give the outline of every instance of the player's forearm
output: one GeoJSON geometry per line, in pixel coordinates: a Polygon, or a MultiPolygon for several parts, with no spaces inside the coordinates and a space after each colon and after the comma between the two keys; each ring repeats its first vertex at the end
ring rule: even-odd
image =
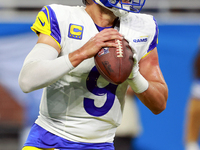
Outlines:
{"type": "Polygon", "coordinates": [[[149,86],[147,90],[141,93],[136,93],[136,96],[141,100],[143,104],[151,110],[154,114],[158,114],[165,110],[168,96],[168,88],[166,84],[161,82],[159,82],[149,81],[149,86]]]}
{"type": "Polygon", "coordinates": [[[49,46],[44,44],[37,44],[31,52],[27,57],[25,61],[19,76],[19,84],[22,90],[27,93],[38,89],[43,88],[55,82],[72,69],[73,67],[70,62],[68,58],[68,55],[57,58],[58,54],[56,50],[49,46]]]}
{"type": "Polygon", "coordinates": [[[74,67],[78,66],[82,61],[88,58],[85,54],[84,56],[84,53],[80,50],[82,49],[79,49],[69,54],[69,59],[71,63],[74,67]]]}

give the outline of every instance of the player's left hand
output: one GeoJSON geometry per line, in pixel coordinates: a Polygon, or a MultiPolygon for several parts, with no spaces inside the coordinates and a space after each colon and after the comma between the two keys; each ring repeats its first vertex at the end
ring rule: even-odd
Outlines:
{"type": "Polygon", "coordinates": [[[129,79],[133,79],[137,74],[139,70],[139,68],[137,54],[134,48],[132,48],[134,47],[130,45],[131,48],[133,52],[133,57],[134,63],[132,71],[128,78],[129,79]]]}
{"type": "Polygon", "coordinates": [[[133,55],[134,63],[132,71],[128,78],[128,80],[127,80],[129,84],[135,93],[142,93],[148,89],[149,85],[148,81],[140,74],[139,69],[139,65],[137,52],[135,51],[134,47],[130,45],[131,49],[132,47],[133,55]]]}

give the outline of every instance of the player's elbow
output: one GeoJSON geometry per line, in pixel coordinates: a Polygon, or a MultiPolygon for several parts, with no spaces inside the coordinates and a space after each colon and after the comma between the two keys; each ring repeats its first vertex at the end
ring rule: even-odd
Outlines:
{"type": "Polygon", "coordinates": [[[19,80],[19,85],[21,89],[24,93],[28,93],[31,92],[31,88],[28,86],[27,86],[26,82],[23,81],[25,80],[19,80]]]}
{"type": "Polygon", "coordinates": [[[163,96],[164,97],[159,97],[161,98],[157,99],[157,102],[151,110],[153,114],[154,113],[156,115],[160,114],[162,112],[166,109],[167,103],[167,97],[163,96]]]}
{"type": "Polygon", "coordinates": [[[156,115],[160,114],[162,112],[166,109],[166,103],[164,103],[164,104],[157,107],[153,109],[151,109],[152,113],[156,115]]]}
{"type": "Polygon", "coordinates": [[[19,76],[18,82],[21,89],[24,93],[28,93],[34,90],[32,90],[32,85],[31,85],[29,80],[25,77],[19,76]]]}
{"type": "Polygon", "coordinates": [[[162,112],[166,109],[168,96],[168,88],[166,87],[163,93],[164,94],[157,94],[155,100],[156,98],[156,102],[153,104],[156,104],[152,106],[154,106],[153,109],[150,110],[156,115],[160,114],[162,112]]]}

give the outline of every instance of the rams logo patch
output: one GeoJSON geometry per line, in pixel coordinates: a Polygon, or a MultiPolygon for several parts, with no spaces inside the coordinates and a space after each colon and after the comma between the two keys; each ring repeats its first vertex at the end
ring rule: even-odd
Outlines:
{"type": "Polygon", "coordinates": [[[83,35],[83,31],[84,27],[80,25],[72,24],[70,24],[69,29],[68,37],[71,38],[81,40],[83,35]]]}
{"type": "Polygon", "coordinates": [[[137,39],[134,39],[133,42],[136,43],[140,43],[147,42],[148,39],[146,38],[141,38],[137,39]]]}

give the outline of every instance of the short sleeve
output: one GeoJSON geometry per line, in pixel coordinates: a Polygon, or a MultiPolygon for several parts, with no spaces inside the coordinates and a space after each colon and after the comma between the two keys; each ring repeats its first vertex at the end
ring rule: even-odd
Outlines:
{"type": "Polygon", "coordinates": [[[61,40],[61,35],[57,18],[55,13],[53,9],[49,6],[44,6],[38,14],[36,18],[35,22],[31,28],[36,34],[42,33],[50,36],[54,39],[60,48],[62,47],[60,46],[61,40]]]}
{"type": "Polygon", "coordinates": [[[153,39],[150,45],[148,51],[147,49],[147,53],[154,49],[156,46],[157,48],[158,40],[158,30],[159,32],[157,22],[154,17],[155,26],[156,30],[155,28],[155,34],[153,39]]]}

